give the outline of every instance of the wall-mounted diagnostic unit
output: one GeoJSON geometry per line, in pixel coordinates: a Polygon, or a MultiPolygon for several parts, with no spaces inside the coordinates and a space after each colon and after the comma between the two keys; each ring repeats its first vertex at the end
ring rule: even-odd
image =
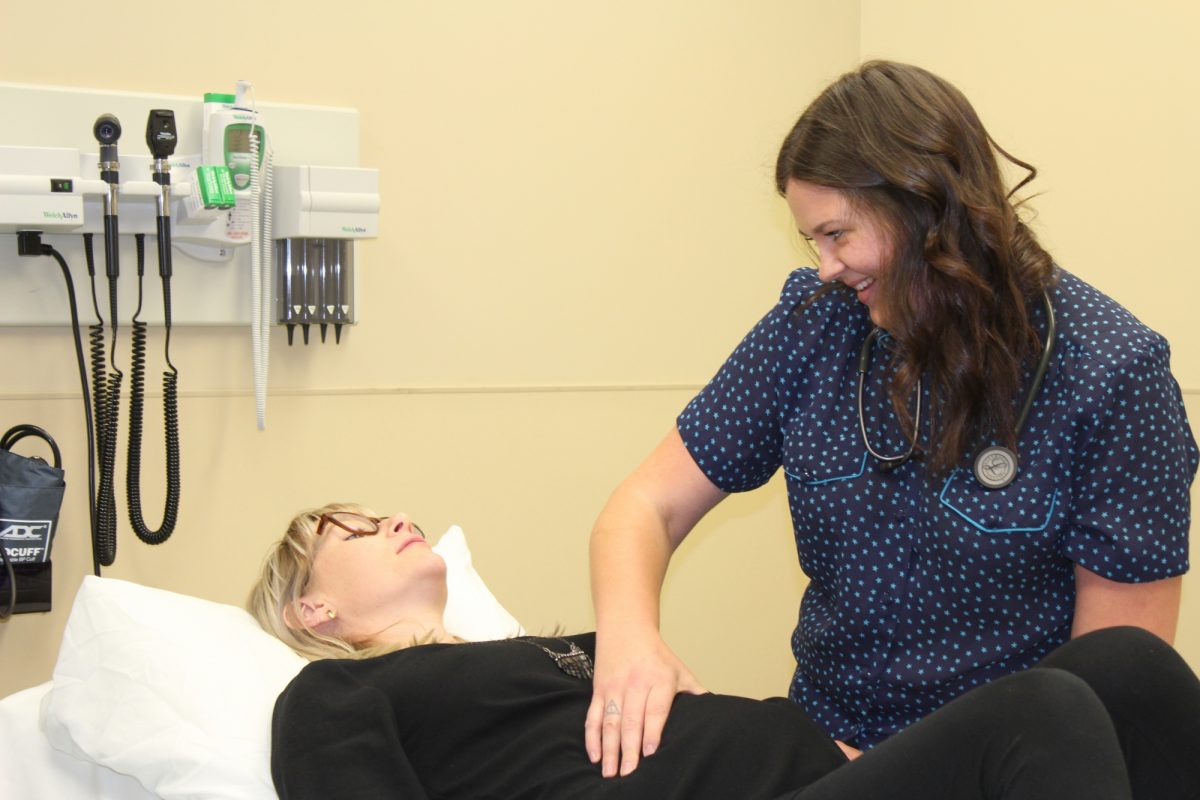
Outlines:
{"type": "MultiPolygon", "coordinates": [[[[66,258],[77,280],[86,280],[83,234],[103,235],[106,203],[119,207],[118,250],[131,248],[135,234],[156,237],[163,190],[154,175],[155,158],[134,134],[120,138],[118,181],[104,181],[95,124],[106,114],[133,131],[152,109],[171,109],[178,141],[169,164],[170,186],[167,198],[174,263],[172,312],[174,325],[251,325],[257,362],[256,393],[263,404],[269,326],[323,324],[340,327],[356,322],[357,277],[363,274],[354,243],[377,235],[380,203],[378,171],[358,165],[358,114],[354,109],[256,102],[251,84],[240,82],[231,91],[175,96],[0,83],[0,103],[7,110],[5,128],[0,133],[0,235],[38,229],[66,258]],[[308,303],[280,292],[304,284],[308,303]]],[[[0,326],[37,326],[69,323],[63,288],[54,274],[16,256],[14,243],[0,243],[0,326]]],[[[135,282],[121,280],[115,290],[123,309],[138,303],[135,282]]],[[[165,317],[156,297],[146,297],[142,318],[152,325],[165,317]]]]}
{"type": "Polygon", "coordinates": [[[0,326],[74,325],[89,434],[89,463],[100,472],[91,503],[97,570],[115,557],[115,463],[122,393],[129,392],[128,495],[131,524],[140,539],[153,544],[165,541],[175,524],[180,489],[177,397],[180,371],[168,352],[172,325],[250,325],[257,426],[264,429],[271,328],[285,324],[291,345],[298,325],[307,344],[310,325],[334,329],[333,341],[341,344],[343,327],[356,321],[357,240],[378,236],[379,182],[377,170],[357,166],[357,113],[349,109],[257,103],[250,83],[241,81],[232,92],[169,96],[0,83],[0,105],[6,109],[6,124],[0,134],[0,326]],[[163,376],[168,494],[161,527],[152,530],[143,518],[139,491],[143,382],[150,325],[162,325],[166,371],[163,376]],[[151,240],[162,294],[143,293],[147,240],[151,240]],[[90,310],[91,377],[86,376],[78,320],[90,310]],[[128,359],[116,351],[118,333],[128,323],[134,351],[128,359]],[[63,267],[61,276],[29,256],[52,256],[63,267]],[[90,287],[92,303],[77,303],[74,286],[90,287]]]}

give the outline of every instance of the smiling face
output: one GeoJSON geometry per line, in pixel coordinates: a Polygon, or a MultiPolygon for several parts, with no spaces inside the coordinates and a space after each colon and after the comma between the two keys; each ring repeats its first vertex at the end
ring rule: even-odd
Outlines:
{"type": "Polygon", "coordinates": [[[801,235],[811,242],[819,257],[819,277],[826,283],[837,281],[853,289],[859,301],[868,306],[872,322],[881,327],[885,327],[886,312],[880,294],[880,278],[885,274],[892,258],[893,248],[883,227],[867,215],[854,209],[844,193],[836,189],[791,178],[787,183],[785,197],[801,235]]]}
{"type": "MultiPolygon", "coordinates": [[[[430,547],[405,514],[399,513],[381,520],[376,533],[357,533],[326,520],[319,528],[312,560],[312,575],[300,601],[306,623],[314,629],[330,633],[351,642],[380,642],[400,633],[408,637],[413,630],[439,629],[446,600],[445,563],[430,547]]],[[[370,517],[360,515],[357,523],[351,520],[350,528],[368,530],[370,517]]]]}

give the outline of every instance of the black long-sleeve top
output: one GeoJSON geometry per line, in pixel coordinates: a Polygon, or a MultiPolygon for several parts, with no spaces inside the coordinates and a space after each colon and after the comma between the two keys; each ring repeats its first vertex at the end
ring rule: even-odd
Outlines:
{"type": "MultiPolygon", "coordinates": [[[[591,682],[566,675],[532,640],[560,653],[568,650],[564,640],[539,638],[452,645],[424,645],[365,660],[322,660],[307,665],[280,695],[273,715],[272,775],[281,800],[405,798],[505,798],[629,798],[636,800],[767,798],[802,787],[846,761],[837,746],[793,703],[783,698],[761,701],[722,695],[677,695],[658,752],[644,760],[630,777],[603,779],[584,751],[584,721],[592,692],[591,682]]],[[[567,637],[594,657],[594,634],[567,637]]]]}

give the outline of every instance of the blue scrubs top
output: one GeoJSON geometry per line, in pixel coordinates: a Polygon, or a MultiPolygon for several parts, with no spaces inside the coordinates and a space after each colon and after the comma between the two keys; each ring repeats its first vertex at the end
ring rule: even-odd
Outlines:
{"type": "MultiPolygon", "coordinates": [[[[969,453],[948,478],[933,479],[919,458],[884,473],[862,444],[856,404],[858,355],[872,325],[864,305],[840,291],[802,307],[820,284],[814,269],[792,273],[776,306],[762,319],[676,421],[684,443],[709,480],[727,492],[747,491],[765,483],[780,466],[785,471],[797,551],[808,582],[791,642],[798,663],[789,693],[834,737],[868,748],[972,687],[1030,666],[1069,638],[1073,614],[1075,563],[1110,580],[1144,583],[1188,571],[1189,490],[1199,457],[1177,384],[1170,372],[1168,343],[1112,300],[1062,269],[1051,293],[1057,329],[1052,361],[1018,442],[1019,474],[1010,486],[989,491],[974,480],[969,453]]],[[[863,401],[872,448],[887,456],[908,449],[886,394],[892,342],[885,333],[875,345],[863,401]]],[[[926,385],[921,438],[928,442],[929,397],[926,385]]],[[[1043,304],[1034,303],[1034,324],[1045,334],[1043,304]]]]}

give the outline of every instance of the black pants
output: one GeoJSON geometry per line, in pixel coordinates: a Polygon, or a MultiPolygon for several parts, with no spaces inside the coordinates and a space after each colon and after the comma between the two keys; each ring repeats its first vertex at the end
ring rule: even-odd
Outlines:
{"type": "Polygon", "coordinates": [[[1140,628],[1109,628],[1070,641],[1047,656],[1036,668],[1066,671],[1083,679],[1100,699],[1115,728],[1127,767],[1134,800],[1197,800],[1200,796],[1200,680],[1173,648],[1154,635],[1140,628]]]}
{"type": "Polygon", "coordinates": [[[1071,800],[1197,800],[1200,796],[1200,681],[1173,649],[1152,634],[1136,628],[1111,628],[1080,637],[1059,648],[1034,669],[1006,677],[964,695],[804,789],[786,795],[778,800],[950,799],[957,800],[1071,800]]]}

